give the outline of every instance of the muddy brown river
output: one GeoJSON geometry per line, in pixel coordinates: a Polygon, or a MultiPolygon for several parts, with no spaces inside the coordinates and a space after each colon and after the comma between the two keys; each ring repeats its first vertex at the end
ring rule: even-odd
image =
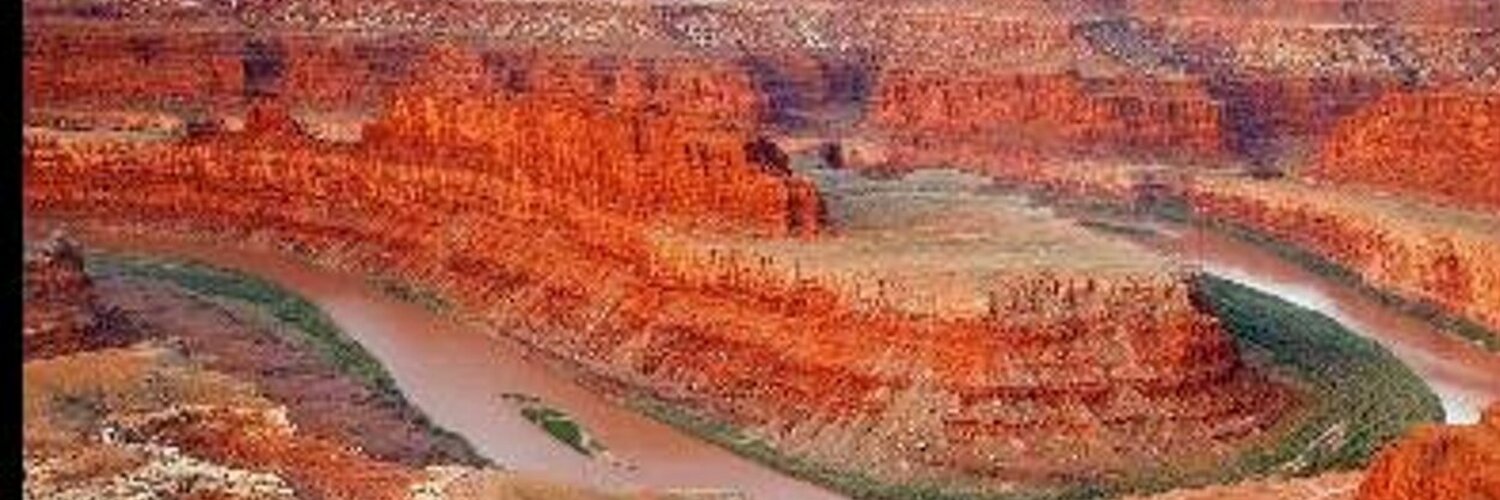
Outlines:
{"type": "Polygon", "coordinates": [[[1154,246],[1172,252],[1209,273],[1243,284],[1329,316],[1353,331],[1383,345],[1427,383],[1441,400],[1448,423],[1477,423],[1481,411],[1489,402],[1500,401],[1500,357],[1454,335],[1442,332],[1429,324],[1386,306],[1360,291],[1281,258],[1268,250],[1218,232],[1197,227],[1159,224],[1156,228],[1165,238],[1154,246]]]}
{"type": "Polygon", "coordinates": [[[385,294],[360,277],[324,269],[267,251],[242,249],[196,242],[153,240],[85,232],[77,235],[91,247],[107,250],[189,258],[263,277],[299,294],[316,304],[343,330],[383,364],[405,397],[438,425],[467,439],[481,455],[508,469],[562,482],[612,489],[729,489],[757,499],[833,499],[841,496],[813,484],[787,476],[632,411],[588,389],[551,366],[531,357],[528,348],[509,338],[489,334],[479,326],[460,322],[385,294]],[[607,455],[589,457],[558,441],[522,416],[518,404],[503,396],[514,392],[539,397],[546,405],[564,411],[609,449],[607,455]]]}
{"type": "MultiPolygon", "coordinates": [[[[822,488],[787,476],[636,413],[583,387],[561,371],[530,357],[528,348],[510,339],[390,297],[360,277],[326,270],[271,252],[179,241],[147,240],[83,232],[79,237],[95,247],[193,258],[264,277],[301,294],[323,309],[340,327],[383,363],[407,398],[441,426],[466,438],[480,453],[509,469],[565,482],[617,489],[651,488],[730,489],[763,499],[812,499],[840,497],[822,488]],[[501,396],[508,393],[530,394],[568,413],[610,449],[610,459],[590,458],[559,442],[522,417],[517,406],[501,396]]],[[[1161,236],[1147,245],[1179,256],[1209,272],[1250,286],[1323,313],[1387,347],[1439,394],[1449,422],[1475,422],[1483,405],[1500,399],[1500,357],[1386,307],[1354,289],[1308,271],[1261,248],[1215,232],[1192,227],[1157,224],[1161,236]]]]}

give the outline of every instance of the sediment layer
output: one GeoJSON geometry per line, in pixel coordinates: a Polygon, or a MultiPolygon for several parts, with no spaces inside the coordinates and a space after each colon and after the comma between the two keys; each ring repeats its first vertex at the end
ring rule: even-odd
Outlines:
{"type": "Polygon", "coordinates": [[[1311,251],[1354,272],[1373,285],[1413,300],[1435,304],[1447,312],[1473,319],[1495,332],[1500,327],[1500,254],[1500,224],[1490,215],[1449,209],[1357,191],[1305,184],[1297,181],[1260,182],[1243,179],[1204,179],[1192,184],[1186,193],[1194,210],[1204,216],[1241,224],[1311,251]]]}
{"type": "Polygon", "coordinates": [[[1432,91],[1388,95],[1345,119],[1322,144],[1318,157],[1309,170],[1311,176],[1339,183],[1359,184],[1431,198],[1439,201],[1491,211],[1500,210],[1500,94],[1453,91],[1432,91]]]}
{"type": "MultiPolygon", "coordinates": [[[[1233,449],[1238,440],[1271,423],[1269,415],[1286,402],[1284,393],[1243,369],[1215,320],[1192,305],[1180,279],[1108,284],[1038,276],[997,287],[1004,295],[990,315],[934,317],[856,305],[833,289],[757,272],[753,266],[720,263],[708,273],[684,273],[647,238],[647,223],[662,224],[673,217],[641,217],[571,193],[591,191],[529,179],[532,172],[498,168],[503,159],[433,140],[420,158],[378,147],[386,137],[373,134],[371,148],[338,146],[284,135],[285,126],[251,124],[245,133],[204,137],[183,143],[91,145],[32,140],[27,147],[27,207],[36,216],[189,231],[278,243],[352,269],[394,274],[439,291],[498,329],[607,377],[753,429],[785,452],[859,468],[893,481],[969,476],[1034,480],[1130,468],[1131,459],[1233,449]],[[1063,295],[1102,306],[1084,314],[1037,307],[1063,295]]],[[[621,163],[594,174],[658,176],[644,164],[621,163]]],[[[537,140],[523,148],[546,144],[548,129],[534,125],[515,136],[537,140]]],[[[384,124],[404,123],[402,107],[396,105],[384,124]]],[[[786,174],[750,169],[762,178],[783,180],[786,174]]],[[[743,186],[708,184],[731,194],[743,186]]],[[[411,133],[402,140],[425,140],[433,134],[411,133]]],[[[748,228],[767,219],[746,217],[748,228]]]]}
{"type": "Polygon", "coordinates": [[[1112,151],[1172,151],[1180,154],[1209,156],[1223,151],[1221,110],[1201,86],[1193,82],[1174,83],[1139,80],[1085,80],[1074,75],[976,74],[885,72],[877,78],[868,125],[895,136],[917,135],[940,141],[962,141],[1004,136],[1017,145],[1112,151]]]}
{"type": "Polygon", "coordinates": [[[532,47],[598,60],[597,74],[621,58],[721,60],[730,80],[748,80],[762,105],[751,112],[767,123],[796,130],[809,125],[862,123],[891,133],[996,131],[1092,149],[1136,151],[1177,156],[1221,156],[1271,163],[1299,152],[1349,112],[1385,93],[1414,88],[1494,89],[1500,82],[1500,34],[1492,28],[1495,14],[1484,2],[1458,0],[1416,7],[1388,4],[1343,8],[1321,1],[1289,0],[1248,6],[1234,1],[1171,6],[1158,3],[1026,2],[1000,5],[969,2],[818,2],[744,2],[664,7],[644,2],[385,2],[378,8],[326,1],[256,3],[229,9],[219,3],[170,8],[151,2],[59,2],[32,0],[26,33],[27,104],[34,106],[105,101],[186,107],[231,107],[244,95],[278,94],[298,106],[325,108],[375,106],[410,79],[428,38],[479,42],[500,79],[526,83],[532,47]]]}

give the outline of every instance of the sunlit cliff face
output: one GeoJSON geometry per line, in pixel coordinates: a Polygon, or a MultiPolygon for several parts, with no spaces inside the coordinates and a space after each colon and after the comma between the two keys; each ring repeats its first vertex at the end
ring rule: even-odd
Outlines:
{"type": "MultiPolygon", "coordinates": [[[[1218,320],[1193,298],[1188,269],[1017,198],[992,197],[993,179],[1057,196],[1135,206],[1159,197],[1183,203],[1192,215],[1252,227],[1347,267],[1367,282],[1500,329],[1500,245],[1485,214],[1500,206],[1500,109],[1495,106],[1500,35],[1484,23],[1497,15],[1482,2],[1356,5],[1283,0],[1272,2],[878,2],[613,3],[407,2],[108,3],[87,8],[44,1],[27,3],[25,188],[27,215],[84,224],[269,243],[352,271],[389,273],[450,296],[472,318],[619,386],[673,402],[748,430],[778,450],[826,464],[847,464],[884,481],[975,481],[989,487],[1107,477],[1147,464],[1228,455],[1253,443],[1302,403],[1295,390],[1246,364],[1218,320]],[[863,176],[942,169],[891,181],[863,176]],[[809,161],[807,143],[835,152],[809,161]]],[[[44,283],[73,284],[73,275],[51,273],[44,283]]],[[[87,330],[60,320],[47,323],[57,331],[87,330]]]]}
{"type": "MultiPolygon", "coordinates": [[[[817,236],[816,194],[792,172],[760,164],[746,148],[753,125],[717,122],[705,109],[735,89],[679,97],[703,105],[675,107],[671,91],[657,97],[648,90],[601,93],[594,80],[533,78],[531,93],[517,95],[461,76],[479,70],[475,59],[439,50],[433,63],[450,69],[418,90],[398,92],[385,115],[367,128],[365,148],[325,145],[297,138],[286,113],[253,112],[244,132],[136,147],[71,145],[37,139],[29,150],[29,206],[58,217],[158,224],[266,236],[313,254],[337,252],[352,268],[396,270],[459,298],[504,329],[524,323],[527,340],[649,389],[678,397],[759,430],[779,445],[825,460],[860,463],[892,479],[944,476],[960,470],[1015,471],[1023,456],[1038,472],[1122,466],[1129,457],[1114,444],[1148,438],[1181,454],[1205,445],[1227,447],[1269,421],[1267,410],[1287,403],[1280,389],[1242,368],[1215,322],[1190,303],[1182,277],[1147,265],[1118,278],[1030,272],[976,273],[981,288],[1008,298],[964,313],[913,316],[885,305],[870,309],[839,290],[755,268],[755,253],[719,256],[696,241],[698,232],[766,237],[817,236]],[[672,252],[646,240],[647,229],[685,234],[672,252]],[[1066,311],[1042,305],[1061,295],[1099,306],[1066,311]],[[104,179],[154,179],[125,191],[106,187],[104,179]],[[1054,430],[1059,422],[1093,421],[1089,434],[1054,430]],[[634,119],[620,117],[643,101],[655,107],[634,119]],[[526,304],[502,299],[518,293],[540,297],[526,304]],[[614,166],[608,169],[584,168],[589,159],[614,166]],[[999,410],[1022,401],[1033,411],[999,410]],[[1084,463],[1065,457],[1090,450],[1084,463]],[[1123,320],[1099,323],[1096,313],[1123,320]]],[[[614,89],[630,89],[632,74],[622,73],[614,89]]]]}

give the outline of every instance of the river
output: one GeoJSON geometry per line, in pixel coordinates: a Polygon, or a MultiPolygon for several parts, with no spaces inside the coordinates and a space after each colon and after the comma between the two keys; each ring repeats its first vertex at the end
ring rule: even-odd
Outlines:
{"type": "Polygon", "coordinates": [[[82,232],[78,238],[93,248],[189,258],[263,277],[301,295],[322,309],[337,325],[383,364],[404,396],[438,425],[467,439],[479,453],[507,469],[570,484],[590,485],[608,489],[730,489],[758,499],[829,499],[842,497],[821,487],[780,473],[637,413],[590,390],[558,370],[532,357],[530,349],[507,337],[491,335],[481,326],[457,321],[414,304],[392,298],[361,277],[324,269],[270,252],[194,242],[146,239],[82,232]],[[539,397],[546,405],[564,411],[608,448],[608,459],[585,456],[551,437],[521,415],[519,405],[502,395],[517,393],[539,397]]]}
{"type": "Polygon", "coordinates": [[[1500,355],[1489,352],[1455,335],[1442,332],[1428,323],[1390,308],[1357,289],[1313,272],[1266,249],[1211,229],[1201,227],[1158,223],[1155,231],[1163,237],[1151,245],[1177,255],[1206,272],[1237,282],[1329,316],[1351,330],[1381,344],[1422,378],[1440,398],[1449,423],[1476,423],[1484,406],[1500,400],[1500,355]]]}
{"type": "MultiPolygon", "coordinates": [[[[325,311],[333,321],[383,363],[404,395],[439,425],[466,438],[483,455],[512,470],[569,483],[615,489],[652,488],[727,488],[765,499],[805,499],[838,498],[837,494],[782,474],[634,412],[582,386],[558,370],[532,357],[529,350],[511,339],[388,296],[360,277],[320,268],[271,252],[179,241],[127,239],[86,232],[80,238],[95,247],[193,258],[268,278],[304,296],[325,311]],[[606,445],[617,462],[587,457],[560,443],[521,416],[517,405],[501,396],[508,393],[530,394],[568,413],[606,445]]],[[[1351,287],[1311,272],[1260,247],[1203,228],[1157,224],[1158,235],[1146,245],[1176,255],[1208,272],[1256,288],[1328,315],[1353,330],[1384,345],[1431,386],[1441,399],[1449,422],[1476,422],[1483,405],[1500,399],[1500,358],[1456,337],[1439,332],[1426,323],[1390,309],[1351,287]]]]}

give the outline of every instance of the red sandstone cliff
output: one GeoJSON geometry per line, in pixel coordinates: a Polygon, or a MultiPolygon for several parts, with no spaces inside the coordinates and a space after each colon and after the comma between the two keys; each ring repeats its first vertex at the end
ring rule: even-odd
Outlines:
{"type": "Polygon", "coordinates": [[[643,221],[672,219],[770,235],[809,234],[817,230],[817,201],[806,181],[793,175],[775,150],[766,155],[755,147],[776,147],[755,139],[748,115],[754,99],[743,81],[729,74],[683,68],[669,74],[628,65],[600,74],[565,67],[573,60],[564,57],[547,63],[557,69],[530,65],[522,91],[510,80],[499,82],[485,75],[485,64],[473,53],[440,49],[421,72],[433,78],[398,94],[383,118],[366,129],[367,143],[392,155],[416,158],[443,151],[465,151],[479,155],[475,167],[485,175],[567,196],[580,205],[643,221]]]}
{"type": "Polygon", "coordinates": [[[1433,91],[1429,92],[1390,94],[1342,121],[1324,142],[1310,175],[1342,183],[1352,183],[1440,198],[1457,204],[1500,210],[1500,94],[1433,91]]]}
{"type": "Polygon", "coordinates": [[[1061,149],[1076,148],[1112,151],[1151,151],[1206,155],[1222,152],[1222,127],[1219,107],[1197,84],[1186,82],[1177,84],[1136,82],[1125,80],[1085,82],[1067,74],[1044,75],[1021,74],[957,75],[950,73],[900,71],[883,73],[877,81],[871,120],[877,128],[899,135],[908,134],[932,136],[943,142],[958,139],[987,141],[996,136],[1009,136],[1012,143],[1061,149]]]}
{"type": "Polygon", "coordinates": [[[743,89],[720,96],[740,105],[706,107],[752,115],[778,125],[851,122],[865,116],[869,125],[918,142],[934,136],[1009,137],[1011,141],[1093,152],[1147,153],[1194,157],[1238,154],[1269,161],[1298,151],[1354,106],[1414,78],[1423,83],[1494,89],[1494,72],[1485,70],[1493,38],[1468,24],[1485,17],[1464,2],[1414,12],[1395,6],[1345,12],[1314,2],[1277,2],[1287,9],[1218,4],[1168,7],[1148,3],[1106,8],[1065,4],[885,4],[875,9],[839,4],[739,4],[655,9],[635,3],[389,2],[380,9],[362,9],[346,2],[260,2],[231,12],[211,7],[178,31],[152,24],[177,17],[153,18],[154,2],[113,2],[95,6],[123,12],[85,19],[38,6],[37,22],[28,19],[25,65],[27,103],[62,106],[104,102],[139,107],[233,106],[247,93],[275,93],[295,107],[366,109],[381,104],[392,91],[410,81],[426,41],[400,33],[404,29],[483,34],[486,71],[496,81],[525,87],[535,72],[587,82],[648,59],[666,61],[657,71],[622,71],[622,79],[637,72],[690,95],[704,89],[743,89]],[[391,28],[385,35],[349,36],[340,29],[348,23],[391,28]],[[1242,25],[1218,19],[1275,19],[1274,23],[1242,25]],[[552,51],[574,55],[559,69],[552,51]],[[1436,25],[1402,22],[1431,16],[1436,25]],[[1353,19],[1320,26],[1312,19],[1353,19]],[[549,56],[529,54],[537,46],[549,56]]]}
{"type": "Polygon", "coordinates": [[[1493,330],[1500,330],[1500,230],[1500,223],[1489,217],[1330,188],[1290,182],[1260,182],[1226,179],[1200,179],[1189,187],[1187,195],[1195,211],[1209,217],[1239,223],[1304,248],[1349,269],[1373,285],[1410,299],[1433,303],[1449,313],[1471,318],[1493,330]]]}
{"type": "Polygon", "coordinates": [[[759,430],[786,450],[835,463],[861,464],[893,480],[956,470],[1009,477],[1044,478],[1052,471],[1122,467],[1143,449],[1185,450],[1251,433],[1280,402],[1278,393],[1240,368],[1221,331],[1167,288],[1040,282],[1013,288],[1017,304],[1039,304],[1063,288],[1108,293],[1108,320],[1058,317],[1016,310],[1011,321],[925,318],[861,311],[821,287],[775,286],[747,271],[708,281],[673,273],[641,239],[639,225],[454,164],[406,163],[357,154],[252,148],[242,152],[216,145],[151,147],[138,150],[65,148],[34,144],[28,150],[28,208],[51,217],[169,227],[277,241],[344,266],[397,274],[438,289],[501,330],[600,373],[759,430]],[[1159,308],[1167,300],[1183,307],[1159,308]]]}
{"type": "MultiPolygon", "coordinates": [[[[1005,298],[988,317],[931,317],[860,306],[830,289],[762,274],[752,267],[721,263],[689,273],[646,240],[647,226],[680,223],[778,236],[816,229],[817,195],[754,136],[752,96],[744,79],[711,63],[553,57],[441,51],[416,86],[393,91],[393,100],[358,148],[301,140],[285,112],[253,112],[243,135],[209,136],[181,143],[94,145],[32,141],[26,146],[26,207],[38,216],[150,227],[276,243],[350,269],[391,273],[436,289],[496,328],[613,380],[754,429],[785,452],[867,469],[888,480],[947,477],[956,472],[1000,480],[1051,480],[1058,474],[1093,474],[1208,448],[1230,447],[1267,424],[1287,402],[1285,392],[1244,369],[1213,319],[1191,305],[1180,279],[1104,281],[1037,274],[993,285],[1005,298]],[[1100,305],[1075,311],[1049,307],[1059,299],[1100,305]]],[[[1080,107],[1103,122],[1070,130],[1075,138],[1130,134],[1106,104],[1080,107]]],[[[1053,125],[1069,115],[1018,96],[1020,110],[1045,114],[1053,125]]],[[[1082,92],[1063,83],[1065,106],[1082,92]]]]}

